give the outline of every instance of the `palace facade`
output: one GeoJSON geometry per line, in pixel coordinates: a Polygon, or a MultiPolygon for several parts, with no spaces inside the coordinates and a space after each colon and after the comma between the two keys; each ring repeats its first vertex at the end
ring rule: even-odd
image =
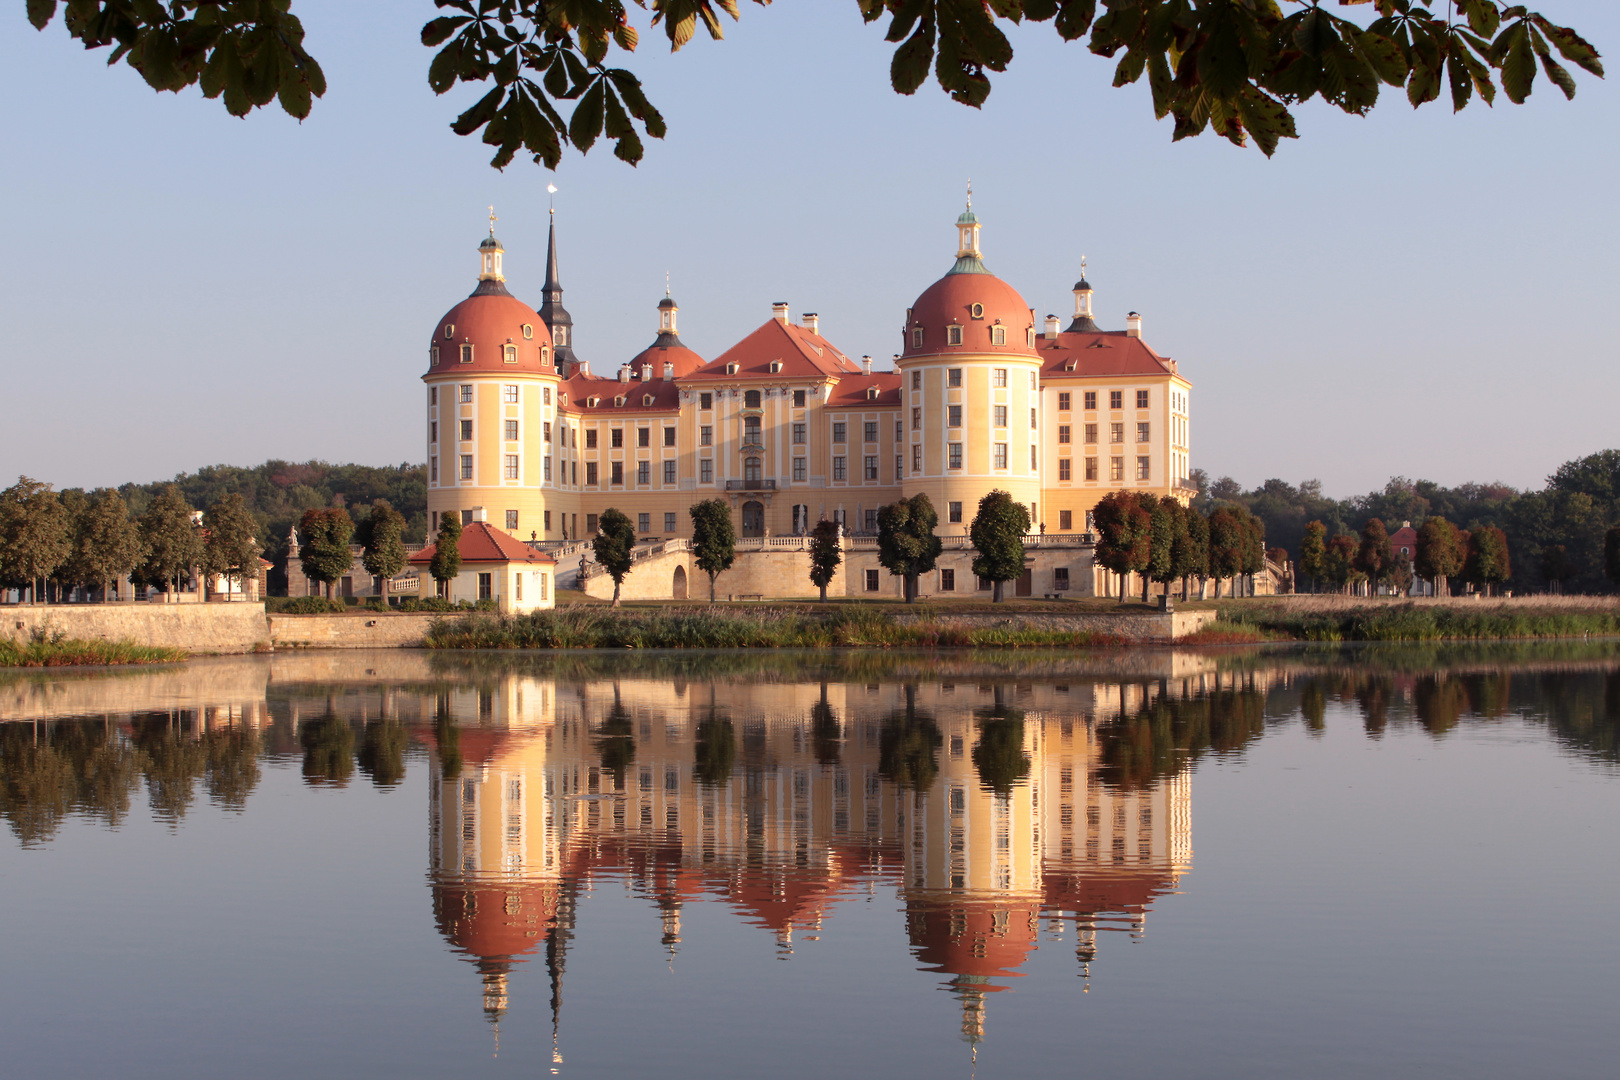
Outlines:
{"type": "Polygon", "coordinates": [[[1090,511],[1105,493],[1127,488],[1185,500],[1190,496],[1190,382],[1143,340],[1140,317],[1132,312],[1124,330],[1103,330],[1092,320],[1092,287],[1083,277],[1074,287],[1074,316],[1065,328],[1055,315],[1040,321],[1018,291],[986,269],[980,249],[980,223],[970,206],[956,221],[956,262],[905,310],[902,349],[889,369],[877,370],[870,355],[855,360],[822,335],[816,313],[792,317],[787,303],[773,304],[770,318],[711,361],[681,343],[676,302],[667,294],[657,306],[657,332],[649,347],[627,362],[599,373],[573,351],[573,323],[563,305],[553,217],[543,303],[534,309],[509,293],[503,270],[504,248],[492,233],[480,243],[478,287],[434,325],[424,376],[430,529],[447,513],[485,521],[521,539],[558,544],[589,538],[608,506],[623,511],[647,541],[690,538],[689,506],[702,499],[725,498],[741,538],[803,535],[821,518],[837,519],[852,535],[875,534],[880,506],[925,492],[939,513],[941,535],[964,535],[984,494],[1002,488],[1028,507],[1041,535],[1086,544],[1090,511]]]}

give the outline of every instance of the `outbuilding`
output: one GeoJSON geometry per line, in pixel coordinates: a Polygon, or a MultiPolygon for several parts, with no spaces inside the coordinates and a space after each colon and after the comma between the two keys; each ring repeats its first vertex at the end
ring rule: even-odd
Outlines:
{"type": "MultiPolygon", "coordinates": [[[[464,526],[458,544],[461,561],[459,574],[448,582],[448,599],[453,602],[493,600],[502,613],[521,613],[555,607],[555,559],[483,521],[475,520],[464,526]]],[[[409,564],[426,583],[432,580],[430,569],[437,545],[432,543],[410,557],[409,564]]]]}

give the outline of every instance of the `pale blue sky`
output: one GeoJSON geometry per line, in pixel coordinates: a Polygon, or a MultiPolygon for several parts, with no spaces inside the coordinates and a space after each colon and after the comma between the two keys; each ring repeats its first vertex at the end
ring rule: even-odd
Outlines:
{"type": "MultiPolygon", "coordinates": [[[[419,376],[435,319],[472,289],[487,204],[495,204],[513,292],[537,305],[544,267],[545,184],[555,181],[564,281],[580,354],[606,372],[650,343],[668,270],[687,343],[711,359],[764,320],[774,300],[821,313],[823,332],[850,355],[891,356],[906,306],[950,265],[964,184],[972,177],[988,265],[1044,313],[1067,314],[1083,251],[1106,328],[1141,310],[1147,340],[1194,381],[1193,465],[1246,483],[1319,477],[1336,496],[1379,488],[1390,475],[1537,485],[1561,461],[1620,444],[1620,335],[1610,294],[1620,282],[1616,180],[1617,84],[1582,76],[1574,103],[1540,79],[1528,106],[1410,109],[1395,91],[1365,120],[1313,106],[1296,110],[1303,136],[1270,159],[1208,136],[1172,145],[1141,87],[1110,89],[1111,65],[1038,25],[1014,32],[1015,60],[980,112],[950,103],[934,86],[905,99],[887,89],[889,47],[848,1],[748,6],[723,43],[700,40],[671,58],[653,33],[630,61],[670,125],[637,170],[614,160],[609,146],[566,158],[556,175],[520,162],[496,174],[484,146],[447,129],[468,95],[432,96],[417,31],[434,10],[426,0],[296,0],[331,89],[303,126],[273,111],[237,121],[195,93],[155,96],[131,71],[74,47],[59,25],[36,35],[14,2],[1,14],[0,313],[9,335],[0,479],[23,473],[64,486],[155,480],[212,463],[254,464],[268,457],[385,463],[422,459],[419,376]]],[[[1582,30],[1611,61],[1620,51],[1620,7],[1606,3],[1547,0],[1545,10],[1582,30]]]]}

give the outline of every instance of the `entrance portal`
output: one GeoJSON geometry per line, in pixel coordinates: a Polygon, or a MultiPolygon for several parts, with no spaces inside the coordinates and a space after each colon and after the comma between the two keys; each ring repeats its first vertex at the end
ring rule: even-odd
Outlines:
{"type": "Polygon", "coordinates": [[[764,507],[760,502],[750,501],[743,504],[742,509],[742,537],[762,537],[764,533],[764,507]]]}
{"type": "Polygon", "coordinates": [[[1015,592],[1015,597],[1028,597],[1032,595],[1032,571],[1026,568],[1023,573],[1016,579],[1015,592]]]}
{"type": "Polygon", "coordinates": [[[687,574],[683,566],[678,566],[674,569],[672,584],[672,599],[679,600],[687,600],[687,574]]]}

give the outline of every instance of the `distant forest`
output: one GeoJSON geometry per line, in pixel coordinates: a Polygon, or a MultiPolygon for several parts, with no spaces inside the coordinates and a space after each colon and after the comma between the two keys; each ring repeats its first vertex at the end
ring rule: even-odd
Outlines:
{"type": "Polygon", "coordinates": [[[1393,477],[1382,490],[1340,500],[1323,496],[1320,481],[1308,480],[1296,486],[1273,478],[1246,492],[1231,476],[1212,481],[1199,469],[1192,478],[1201,491],[1195,505],[1206,512],[1219,501],[1241,503],[1265,523],[1268,547],[1284,547],[1297,562],[1306,524],[1320,520],[1330,536],[1357,533],[1373,518],[1381,519],[1391,534],[1408,521],[1416,528],[1435,515],[1468,530],[1487,525],[1502,529],[1508,540],[1512,574],[1508,587],[1520,592],[1546,590],[1556,581],[1567,592],[1609,592],[1615,587],[1604,575],[1604,539],[1607,528],[1620,523],[1620,450],[1608,450],[1565,463],[1549,476],[1543,489],[1520,491],[1502,483],[1465,483],[1450,489],[1430,481],[1393,477]]]}

